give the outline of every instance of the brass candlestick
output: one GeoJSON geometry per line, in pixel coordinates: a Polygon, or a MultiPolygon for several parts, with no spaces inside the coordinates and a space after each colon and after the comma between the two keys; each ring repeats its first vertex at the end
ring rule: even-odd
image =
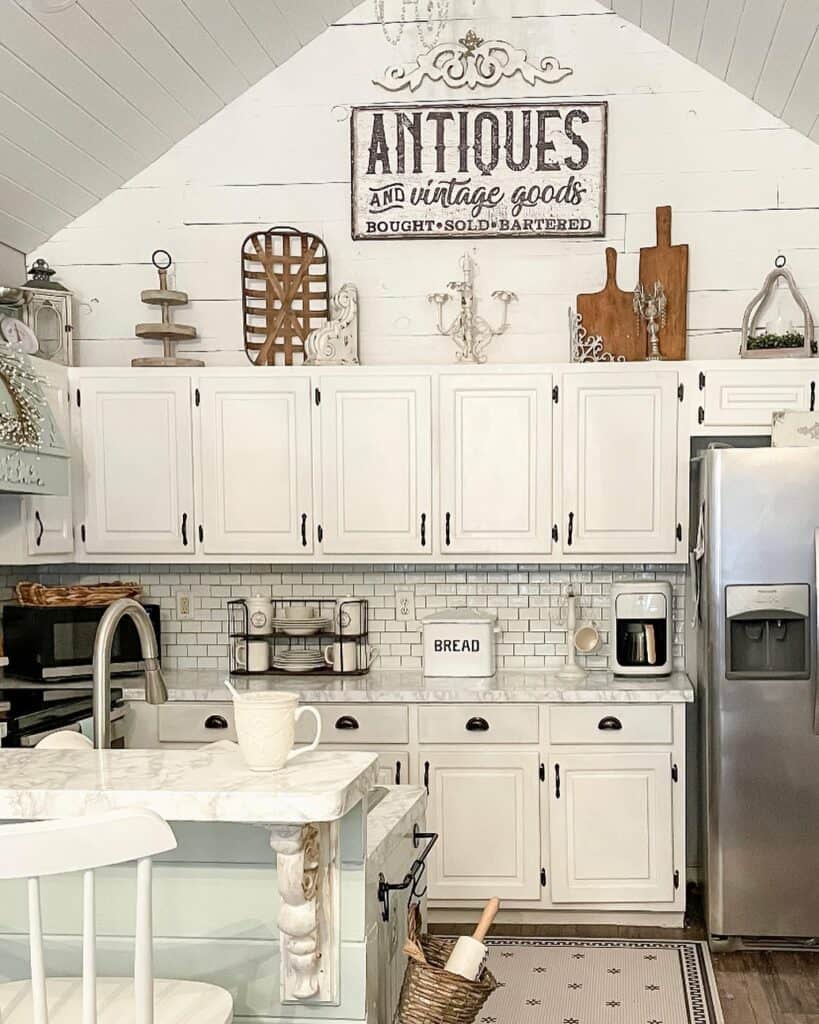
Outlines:
{"type": "Polygon", "coordinates": [[[655,282],[652,290],[646,290],[641,282],[637,286],[634,293],[634,310],[638,319],[646,323],[648,338],[648,353],[646,357],[646,361],[659,361],[665,359],[660,350],[659,339],[660,326],[665,326],[667,311],[667,299],[661,282],[655,282]]]}

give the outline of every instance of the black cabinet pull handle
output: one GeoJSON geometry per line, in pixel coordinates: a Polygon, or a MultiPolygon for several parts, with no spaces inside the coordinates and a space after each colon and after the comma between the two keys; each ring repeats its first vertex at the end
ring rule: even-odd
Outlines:
{"type": "Polygon", "coordinates": [[[602,731],[619,731],[623,728],[622,723],[619,719],[613,716],[606,716],[598,723],[598,729],[602,731]]]}
{"type": "Polygon", "coordinates": [[[445,519],[445,542],[446,546],[450,546],[451,540],[451,513],[447,512],[445,519]]]}
{"type": "Polygon", "coordinates": [[[567,545],[572,547],[573,541],[574,517],[574,512],[569,512],[568,522],[567,545]]]}
{"type": "Polygon", "coordinates": [[[38,530],[35,543],[38,548],[41,544],[44,533],[44,524],[39,511],[35,511],[35,519],[38,526],[38,530]]]}
{"type": "Polygon", "coordinates": [[[183,545],[186,546],[188,545],[187,525],[188,513],[183,513],[182,519],[181,530],[183,545]]]}
{"type": "Polygon", "coordinates": [[[426,547],[426,513],[421,513],[421,545],[426,547]]]}
{"type": "Polygon", "coordinates": [[[816,382],[812,381],[810,385],[810,412],[816,412],[816,382]]]}
{"type": "Polygon", "coordinates": [[[204,527],[200,524],[198,528],[198,534],[199,542],[203,544],[204,538],[204,527]]]}
{"type": "Polygon", "coordinates": [[[489,724],[483,717],[473,717],[468,720],[465,727],[467,731],[476,732],[488,732],[490,728],[489,724]]]}
{"type": "Polygon", "coordinates": [[[555,795],[556,799],[560,799],[561,791],[560,764],[555,764],[554,770],[555,778],[555,795]]]}
{"type": "Polygon", "coordinates": [[[229,727],[226,719],[220,715],[210,715],[205,721],[205,728],[212,730],[223,730],[229,727]]]}
{"type": "Polygon", "coordinates": [[[426,761],[424,764],[424,786],[428,796],[430,793],[429,783],[430,781],[430,762],[426,761]]]}
{"type": "Polygon", "coordinates": [[[395,771],[395,785],[401,785],[401,762],[396,760],[395,771]]]}
{"type": "Polygon", "coordinates": [[[302,546],[306,547],[308,542],[307,539],[307,514],[303,513],[301,517],[301,532],[302,546]]]}
{"type": "Polygon", "coordinates": [[[360,728],[359,723],[354,717],[345,715],[340,717],[335,723],[335,727],[337,730],[348,731],[358,730],[360,728]]]}

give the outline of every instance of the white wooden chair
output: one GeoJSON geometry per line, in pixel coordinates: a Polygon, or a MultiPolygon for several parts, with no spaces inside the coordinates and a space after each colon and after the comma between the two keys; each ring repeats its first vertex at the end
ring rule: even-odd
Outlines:
{"type": "Polygon", "coordinates": [[[153,979],[151,857],[176,848],[175,836],[167,823],[152,811],[135,809],[117,811],[80,818],[0,826],[0,879],[27,879],[31,970],[31,980],[0,983],[0,1023],[5,1024],[230,1024],[233,1016],[232,996],[219,986],[197,982],[153,979]],[[97,978],[96,971],[95,888],[94,869],[136,860],[136,910],[134,978],[97,978]],[[72,872],[83,872],[82,978],[45,978],[39,878],[72,872]]]}

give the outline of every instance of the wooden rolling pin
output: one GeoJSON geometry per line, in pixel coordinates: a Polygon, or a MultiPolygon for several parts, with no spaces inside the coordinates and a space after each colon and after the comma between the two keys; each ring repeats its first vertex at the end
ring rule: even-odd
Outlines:
{"type": "Polygon", "coordinates": [[[446,971],[463,977],[472,981],[476,980],[481,970],[487,952],[487,948],[483,941],[489,931],[500,908],[500,899],[494,898],[487,903],[472,937],[464,936],[459,938],[445,966],[446,971]]]}

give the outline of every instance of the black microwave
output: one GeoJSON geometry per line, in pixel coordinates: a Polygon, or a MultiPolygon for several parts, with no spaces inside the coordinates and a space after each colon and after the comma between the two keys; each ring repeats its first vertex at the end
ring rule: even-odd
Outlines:
{"type": "MultiPolygon", "coordinates": [[[[93,650],[98,624],[107,607],[58,606],[54,607],[7,604],[3,606],[4,651],[9,660],[8,674],[40,682],[93,678],[93,650]]],[[[127,615],[120,622],[114,634],[111,659],[112,675],[138,674],[143,668],[139,637],[134,623],[127,615]]],[[[160,616],[158,604],[144,604],[156,634],[158,649],[161,650],[160,616]]]]}

